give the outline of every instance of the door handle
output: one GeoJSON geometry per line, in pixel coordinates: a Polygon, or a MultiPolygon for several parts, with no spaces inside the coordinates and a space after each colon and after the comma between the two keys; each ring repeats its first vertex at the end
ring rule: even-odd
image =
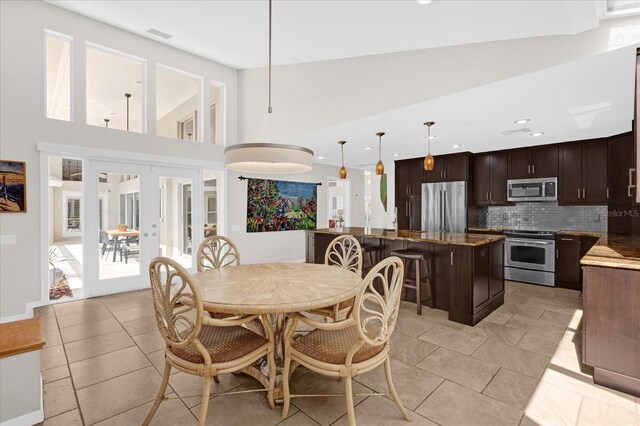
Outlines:
{"type": "Polygon", "coordinates": [[[633,182],[633,172],[637,171],[636,170],[635,168],[630,168],[629,171],[629,179],[628,192],[627,190],[628,197],[632,197],[633,196],[631,193],[631,189],[636,187],[635,183],[634,185],[633,182]]]}
{"type": "Polygon", "coordinates": [[[146,232],[144,233],[143,234],[144,237],[148,237],[148,233],[146,232]]]}
{"type": "Polygon", "coordinates": [[[450,265],[453,266],[454,266],[454,253],[452,250],[450,253],[450,265]]]}
{"type": "Polygon", "coordinates": [[[531,165],[528,165],[528,174],[531,174],[531,165]]]}
{"type": "Polygon", "coordinates": [[[490,190],[489,195],[489,199],[492,200],[492,193],[490,190]]]}
{"type": "Polygon", "coordinates": [[[157,233],[153,232],[155,233],[152,233],[153,238],[154,237],[157,236],[157,233]]]}
{"type": "Polygon", "coordinates": [[[556,249],[556,259],[559,259],[559,249],[556,249]]]}
{"type": "Polygon", "coordinates": [[[610,191],[609,187],[607,187],[606,196],[607,199],[611,198],[610,197],[610,191]]]}
{"type": "Polygon", "coordinates": [[[578,194],[577,198],[579,199],[581,198],[580,196],[581,192],[580,194],[580,188],[578,188],[577,191],[577,196],[578,194]]]}
{"type": "Polygon", "coordinates": [[[562,241],[574,241],[574,239],[572,238],[561,238],[562,241]]]}
{"type": "Polygon", "coordinates": [[[534,164],[530,167],[532,168],[532,172],[530,173],[535,174],[535,164],[534,164]]]}
{"type": "Polygon", "coordinates": [[[489,192],[486,192],[486,200],[489,200],[489,192]]]}
{"type": "Polygon", "coordinates": [[[582,198],[585,199],[586,197],[586,191],[583,187],[582,192],[582,198]]]}

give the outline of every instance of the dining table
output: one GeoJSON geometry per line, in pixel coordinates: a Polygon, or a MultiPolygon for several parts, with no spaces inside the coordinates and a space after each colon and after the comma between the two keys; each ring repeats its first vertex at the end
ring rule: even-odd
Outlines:
{"type": "MultiPolygon", "coordinates": [[[[230,266],[223,268],[198,272],[192,275],[193,280],[199,290],[205,310],[228,314],[243,315],[259,314],[273,326],[275,341],[275,357],[277,366],[275,399],[279,401],[283,397],[282,384],[282,370],[284,362],[284,341],[287,329],[290,325],[295,314],[334,305],[354,297],[363,281],[356,273],[337,267],[320,264],[300,263],[266,263],[230,266]]],[[[242,371],[260,381],[264,386],[268,388],[268,370],[266,360],[259,365],[246,366],[242,371]]]]}
{"type": "Polygon", "coordinates": [[[109,237],[113,239],[114,243],[113,258],[113,262],[117,261],[116,260],[116,254],[120,249],[119,244],[120,246],[120,239],[122,238],[139,237],[140,231],[133,229],[119,230],[121,229],[113,229],[111,230],[107,230],[106,232],[109,237]]]}

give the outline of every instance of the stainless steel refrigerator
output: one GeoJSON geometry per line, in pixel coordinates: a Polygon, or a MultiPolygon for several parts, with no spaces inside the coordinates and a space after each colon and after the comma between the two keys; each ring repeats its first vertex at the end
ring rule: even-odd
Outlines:
{"type": "Polygon", "coordinates": [[[466,182],[462,181],[454,182],[428,183],[422,184],[422,231],[429,232],[451,232],[464,233],[467,229],[467,193],[466,182]]]}

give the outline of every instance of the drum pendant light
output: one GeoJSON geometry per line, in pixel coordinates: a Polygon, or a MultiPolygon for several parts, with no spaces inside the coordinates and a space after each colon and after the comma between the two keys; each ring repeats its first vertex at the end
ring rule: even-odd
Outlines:
{"type": "Polygon", "coordinates": [[[347,171],[344,165],[344,152],[343,148],[345,143],[346,145],[346,141],[340,141],[338,142],[341,146],[341,153],[342,165],[339,171],[339,178],[343,180],[346,179],[347,175],[347,171]]]}
{"type": "Polygon", "coordinates": [[[427,133],[428,153],[424,160],[424,170],[429,171],[433,170],[435,165],[435,161],[433,156],[431,154],[431,140],[432,138],[430,134],[430,127],[436,123],[432,121],[429,121],[424,123],[425,126],[427,126],[427,133]]]}
{"type": "MultiPolygon", "coordinates": [[[[314,155],[312,150],[300,146],[271,143],[244,143],[233,145],[225,148],[224,154],[225,168],[235,171],[251,173],[275,173],[279,174],[304,172],[312,170],[314,155]]],[[[269,0],[268,41],[269,45],[268,56],[268,114],[272,114],[271,90],[272,36],[272,0],[269,0]]]]}
{"type": "Polygon", "coordinates": [[[379,137],[379,160],[376,165],[376,175],[383,175],[384,173],[384,165],[381,159],[381,139],[385,134],[385,132],[379,132],[375,134],[379,137]]]}

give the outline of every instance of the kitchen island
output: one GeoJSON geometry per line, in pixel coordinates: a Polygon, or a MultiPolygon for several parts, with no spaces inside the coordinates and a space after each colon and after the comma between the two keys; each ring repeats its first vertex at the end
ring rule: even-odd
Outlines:
{"type": "MultiPolygon", "coordinates": [[[[440,232],[427,232],[354,227],[344,228],[319,229],[307,232],[307,262],[316,263],[324,263],[325,252],[330,243],[336,236],[345,234],[352,235],[362,242],[379,245],[377,261],[389,256],[395,250],[412,248],[427,252],[430,256],[431,277],[434,308],[448,311],[449,320],[472,326],[476,324],[504,303],[504,236],[440,232]]],[[[415,292],[407,288],[405,296],[407,300],[415,302],[415,292]]]]}

